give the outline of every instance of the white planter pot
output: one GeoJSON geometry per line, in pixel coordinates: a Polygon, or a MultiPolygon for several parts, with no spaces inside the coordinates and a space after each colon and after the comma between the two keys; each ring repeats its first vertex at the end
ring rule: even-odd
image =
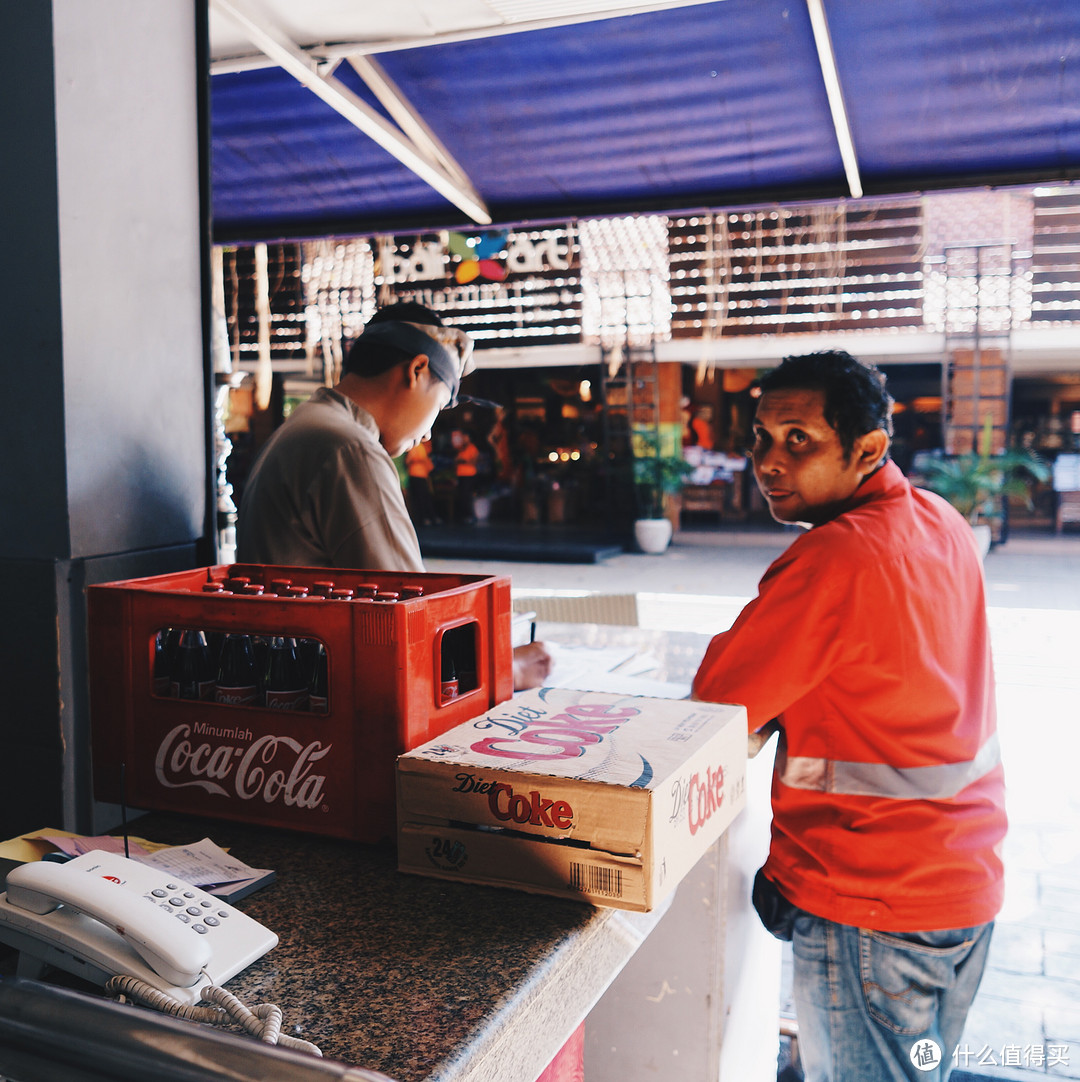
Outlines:
{"type": "Polygon", "coordinates": [[[649,554],[661,554],[665,552],[670,542],[672,534],[672,527],[670,521],[664,517],[659,519],[640,519],[635,521],[634,526],[635,539],[642,552],[649,554]]]}
{"type": "Polygon", "coordinates": [[[976,545],[980,554],[984,558],[988,554],[991,544],[992,536],[990,524],[981,523],[971,526],[975,539],[976,545]]]}

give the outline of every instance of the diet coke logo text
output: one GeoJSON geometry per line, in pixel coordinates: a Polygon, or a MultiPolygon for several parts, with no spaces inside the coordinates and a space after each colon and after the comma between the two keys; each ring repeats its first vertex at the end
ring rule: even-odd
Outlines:
{"type": "Polygon", "coordinates": [[[198,787],[214,795],[229,797],[231,792],[222,782],[230,783],[233,795],[244,801],[260,797],[267,805],[280,801],[287,806],[308,809],[316,808],[322,803],[325,775],[313,773],[313,767],[328,754],[332,746],[313,741],[305,746],[291,737],[266,735],[255,740],[247,747],[224,743],[215,746],[208,742],[193,743],[191,725],[179,724],[162,739],[155,757],[155,776],[161,785],[170,789],[198,787]]]}
{"type": "Polygon", "coordinates": [[[707,767],[704,781],[698,772],[691,776],[688,788],[688,822],[690,834],[694,835],[722,805],[724,797],[724,771],[720,765],[714,769],[707,767]]]}
{"type": "Polygon", "coordinates": [[[568,829],[573,824],[573,808],[567,801],[546,799],[536,790],[531,790],[527,796],[515,793],[511,785],[497,782],[488,792],[488,803],[491,814],[500,821],[513,821],[517,823],[568,829]]]}
{"type": "Polygon", "coordinates": [[[487,715],[474,726],[479,729],[496,728],[504,729],[510,735],[488,737],[471,745],[473,751],[512,759],[557,760],[577,757],[584,754],[586,747],[600,742],[630,718],[641,713],[637,708],[598,703],[567,706],[561,713],[550,714],[537,708],[527,707],[497,715],[487,715]]]}

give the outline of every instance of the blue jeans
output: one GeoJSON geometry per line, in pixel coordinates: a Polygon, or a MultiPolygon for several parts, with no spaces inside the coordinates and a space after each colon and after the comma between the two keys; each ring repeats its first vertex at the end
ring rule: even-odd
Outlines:
{"type": "Polygon", "coordinates": [[[954,1054],[985,966],[993,923],[966,929],[912,933],[883,933],[842,925],[801,912],[793,924],[794,992],[799,1031],[799,1048],[807,1082],[945,1082],[955,1063],[954,1054]]]}

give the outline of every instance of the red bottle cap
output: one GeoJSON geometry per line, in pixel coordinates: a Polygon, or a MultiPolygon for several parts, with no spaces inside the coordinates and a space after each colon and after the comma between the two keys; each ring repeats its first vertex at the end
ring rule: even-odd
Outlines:
{"type": "Polygon", "coordinates": [[[350,588],[332,589],[329,596],[331,599],[346,600],[351,600],[353,597],[353,592],[350,588]]]}
{"type": "Polygon", "coordinates": [[[375,596],[375,600],[382,602],[395,602],[398,600],[399,596],[398,592],[394,591],[378,591],[375,596]]]}

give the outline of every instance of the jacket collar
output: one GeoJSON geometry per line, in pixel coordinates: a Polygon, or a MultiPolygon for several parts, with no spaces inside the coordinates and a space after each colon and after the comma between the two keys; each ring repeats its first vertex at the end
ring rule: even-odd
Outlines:
{"type": "Polygon", "coordinates": [[[849,500],[844,504],[836,517],[882,496],[892,494],[907,484],[907,480],[900,468],[889,458],[884,464],[863,480],[849,500]]]}

